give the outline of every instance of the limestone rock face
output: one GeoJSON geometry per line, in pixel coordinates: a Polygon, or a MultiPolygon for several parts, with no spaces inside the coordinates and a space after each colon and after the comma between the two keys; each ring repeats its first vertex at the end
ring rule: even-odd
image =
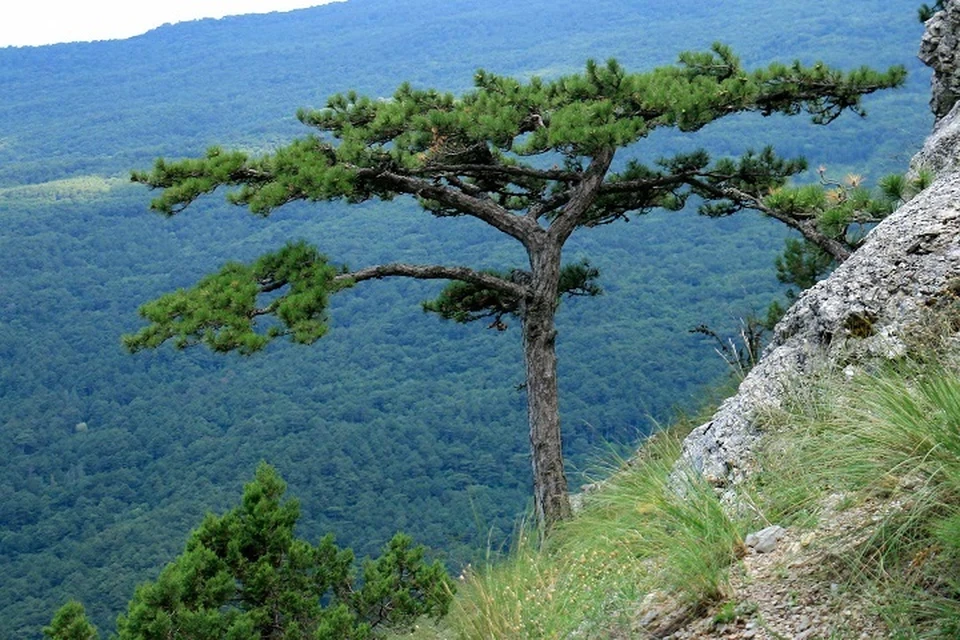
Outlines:
{"type": "Polygon", "coordinates": [[[863,356],[894,358],[906,353],[905,334],[925,318],[924,310],[945,296],[956,296],[960,290],[960,83],[960,0],[948,0],[947,7],[928,22],[921,57],[936,70],[934,108],[938,120],[933,133],[912,163],[913,168],[928,167],[938,176],[934,183],[877,226],[860,249],[828,278],[805,292],[776,327],[773,338],[756,367],[745,378],[735,395],[724,402],[710,421],[698,427],[685,439],[682,465],[695,468],[717,487],[730,487],[751,472],[754,464],[754,451],[759,435],[753,423],[758,413],[781,403],[786,382],[829,363],[838,364],[863,356]]]}
{"type": "Polygon", "coordinates": [[[936,182],[876,227],[869,235],[866,243],[828,278],[805,292],[777,326],[774,337],[757,365],[742,382],[737,394],[723,403],[712,420],[694,430],[685,441],[684,458],[717,486],[735,483],[751,470],[753,448],[759,435],[753,425],[754,418],[762,409],[779,406],[785,383],[792,377],[806,374],[827,363],[854,358],[858,355],[892,358],[905,354],[904,333],[924,319],[923,310],[953,292],[960,273],[960,173],[954,172],[940,177],[936,182]]]}
{"type": "Polygon", "coordinates": [[[960,171],[960,102],[958,102],[946,116],[938,120],[931,135],[927,138],[921,151],[916,154],[911,162],[911,172],[914,173],[921,169],[928,169],[936,175],[960,171]]]}
{"type": "Polygon", "coordinates": [[[931,108],[938,120],[944,117],[949,113],[960,98],[960,2],[956,0],[948,0],[943,10],[937,13],[926,23],[919,56],[922,61],[933,69],[931,108]]]}
{"type": "Polygon", "coordinates": [[[960,170],[960,90],[960,0],[948,0],[944,9],[933,16],[927,23],[920,50],[919,58],[935,71],[931,81],[932,96],[930,104],[936,120],[933,132],[926,141],[922,150],[916,155],[911,163],[911,170],[929,169],[937,175],[960,170]]]}

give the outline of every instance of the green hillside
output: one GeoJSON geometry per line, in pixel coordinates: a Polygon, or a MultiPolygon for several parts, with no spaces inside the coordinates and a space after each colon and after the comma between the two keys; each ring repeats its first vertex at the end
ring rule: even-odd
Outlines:
{"type": "MultiPolygon", "coordinates": [[[[926,108],[928,76],[913,59],[920,32],[911,2],[861,2],[855,12],[828,1],[797,3],[592,2],[463,2],[351,0],[308,10],[167,26],[131,40],[0,51],[0,273],[0,404],[0,577],[0,638],[33,638],[68,595],[82,599],[101,629],[122,609],[136,583],[158,574],[205,512],[230,506],[260,459],[275,466],[302,502],[301,534],[312,541],[328,530],[361,555],[375,552],[400,528],[434,549],[454,568],[507,541],[531,491],[518,334],[448,324],[423,315],[418,305],[438,287],[385,281],[337,295],[331,335],[309,349],[277,344],[255,358],[220,357],[201,351],[124,354],[118,336],[137,329],[136,307],[162,292],[190,284],[228,259],[249,259],[292,238],[305,238],[354,267],[385,260],[421,261],[448,257],[479,266],[499,266],[518,256],[486,230],[461,218],[434,223],[410,203],[292,206],[265,221],[211,200],[169,221],[147,213],[148,192],[125,181],[130,168],[147,168],[155,156],[194,156],[213,143],[265,151],[302,132],[293,113],[348,88],[385,96],[402,80],[456,91],[468,87],[478,66],[501,74],[553,76],[580,69],[587,58],[616,57],[630,70],[672,62],[680,51],[726,41],[752,66],[774,59],[821,60],[843,67],[906,64],[912,72],[905,89],[867,99],[868,120],[847,116],[823,129],[800,119],[740,117],[692,135],[656,135],[642,146],[644,158],[705,145],[717,156],[773,143],[783,155],[801,154],[839,174],[854,170],[870,179],[902,168],[931,125],[926,108]]],[[[560,315],[560,380],[566,451],[575,472],[587,471],[607,447],[628,448],[677,407],[696,405],[703,389],[725,373],[710,344],[687,330],[703,322],[731,334],[739,316],[762,308],[781,291],[771,267],[786,232],[752,214],[711,221],[686,213],[658,213],[576,238],[568,259],[586,255],[602,270],[603,298],[565,302],[560,315]]]]}

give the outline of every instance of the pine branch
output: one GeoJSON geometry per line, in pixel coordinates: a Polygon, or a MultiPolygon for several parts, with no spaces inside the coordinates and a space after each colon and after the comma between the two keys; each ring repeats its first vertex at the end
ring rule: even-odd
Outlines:
{"type": "Polygon", "coordinates": [[[539,180],[554,181],[569,183],[581,181],[583,177],[580,173],[576,172],[557,169],[545,170],[537,169],[529,166],[496,164],[451,164],[429,163],[422,169],[413,172],[413,175],[445,177],[449,175],[472,177],[490,177],[497,176],[511,178],[531,178],[539,180]]]}
{"type": "Polygon", "coordinates": [[[252,265],[230,263],[192,288],[171,293],[141,307],[139,314],[151,323],[136,334],[124,337],[125,346],[132,351],[156,347],[171,339],[179,349],[202,343],[219,352],[238,351],[246,355],[261,350],[273,339],[286,336],[299,343],[310,344],[328,332],[327,309],[329,296],[362,281],[391,277],[406,277],[420,279],[446,279],[491,291],[515,303],[527,295],[527,287],[522,283],[464,267],[434,265],[388,264],[369,267],[350,272],[332,265],[311,246],[295,242],[274,253],[264,255],[252,265]],[[257,306],[263,295],[278,293],[267,305],[257,306]],[[258,326],[257,319],[272,315],[277,322],[258,326]]]}
{"type": "Polygon", "coordinates": [[[851,249],[844,243],[831,237],[819,230],[815,220],[811,217],[786,214],[765,204],[762,198],[734,187],[711,184],[704,180],[696,178],[688,178],[687,183],[694,187],[701,194],[732,203],[736,209],[751,209],[759,211],[772,218],[801,233],[803,237],[828,253],[839,262],[843,262],[852,255],[851,249]]]}
{"type": "Polygon", "coordinates": [[[591,208],[604,183],[605,177],[614,157],[615,151],[612,147],[598,151],[593,157],[584,175],[583,179],[573,190],[571,197],[550,225],[550,233],[561,245],[582,222],[583,218],[591,208]]]}
{"type": "Polygon", "coordinates": [[[418,265],[397,263],[373,266],[336,276],[334,282],[344,284],[355,283],[373,279],[380,279],[390,277],[405,277],[419,279],[440,279],[465,282],[481,287],[498,291],[504,294],[522,299],[527,293],[526,287],[489,273],[474,270],[466,267],[434,265],[418,265]]]}
{"type": "Polygon", "coordinates": [[[381,171],[361,169],[357,173],[358,180],[369,179],[373,184],[382,185],[398,192],[413,195],[423,199],[433,200],[453,208],[462,214],[476,218],[504,233],[518,240],[526,246],[541,229],[534,221],[514,214],[490,200],[468,194],[457,188],[440,184],[436,182],[389,171],[381,171]]]}

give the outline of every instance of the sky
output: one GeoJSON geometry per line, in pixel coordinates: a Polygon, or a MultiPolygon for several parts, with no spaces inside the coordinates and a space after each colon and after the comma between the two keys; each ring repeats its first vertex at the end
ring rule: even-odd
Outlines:
{"type": "Polygon", "coordinates": [[[209,17],[218,18],[230,15],[284,11],[320,5],[342,0],[129,0],[15,0],[6,2],[0,12],[0,47],[38,45],[66,42],[130,38],[167,23],[173,23],[209,17]]]}

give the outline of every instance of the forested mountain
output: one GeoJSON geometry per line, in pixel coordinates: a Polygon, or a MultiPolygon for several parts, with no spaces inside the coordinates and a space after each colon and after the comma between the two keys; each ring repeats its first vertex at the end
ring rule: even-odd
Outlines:
{"type": "MultiPolygon", "coordinates": [[[[692,135],[657,135],[635,148],[644,158],[705,145],[718,156],[773,142],[784,155],[801,154],[839,175],[853,170],[871,179],[903,167],[929,127],[926,74],[912,58],[920,31],[912,2],[738,2],[466,2],[351,0],[307,10],[166,26],[132,40],[0,50],[0,403],[0,638],[32,638],[67,596],[81,598],[101,628],[107,628],[138,582],[158,574],[205,512],[230,505],[260,459],[274,464],[303,503],[302,534],[311,540],[330,530],[360,554],[373,553],[399,528],[437,550],[453,567],[502,544],[527,502],[530,486],[518,334],[442,323],[417,307],[439,287],[406,282],[371,283],[336,296],[331,334],[310,348],[278,344],[253,358],[215,356],[203,351],[125,354],[118,337],[139,327],[135,307],[159,293],[190,284],[226,259],[249,259],[290,239],[305,238],[354,267],[386,260],[422,261],[440,256],[491,268],[516,261],[514,249],[467,219],[432,220],[410,203],[292,206],[263,221],[212,200],[168,221],[147,213],[148,191],[127,183],[129,169],[148,167],[155,156],[195,156],[213,143],[265,151],[303,130],[293,116],[299,106],[321,106],[329,94],[349,89],[386,96],[402,81],[454,91],[467,89],[477,67],[501,74],[554,76],[581,69],[585,59],[615,57],[633,71],[674,61],[679,52],[725,41],[751,66],[777,59],[822,60],[841,67],[909,65],[907,88],[868,99],[866,121],[849,115],[823,129],[800,119],[740,117],[692,135]]],[[[568,455],[574,469],[585,470],[608,443],[630,445],[675,407],[694,405],[701,390],[725,373],[711,346],[687,330],[702,322],[731,334],[738,316],[760,309],[780,291],[771,266],[786,233],[773,222],[746,214],[712,221],[688,212],[655,214],[578,237],[567,258],[588,255],[603,274],[604,297],[565,302],[559,317],[561,398],[568,455]]]]}

